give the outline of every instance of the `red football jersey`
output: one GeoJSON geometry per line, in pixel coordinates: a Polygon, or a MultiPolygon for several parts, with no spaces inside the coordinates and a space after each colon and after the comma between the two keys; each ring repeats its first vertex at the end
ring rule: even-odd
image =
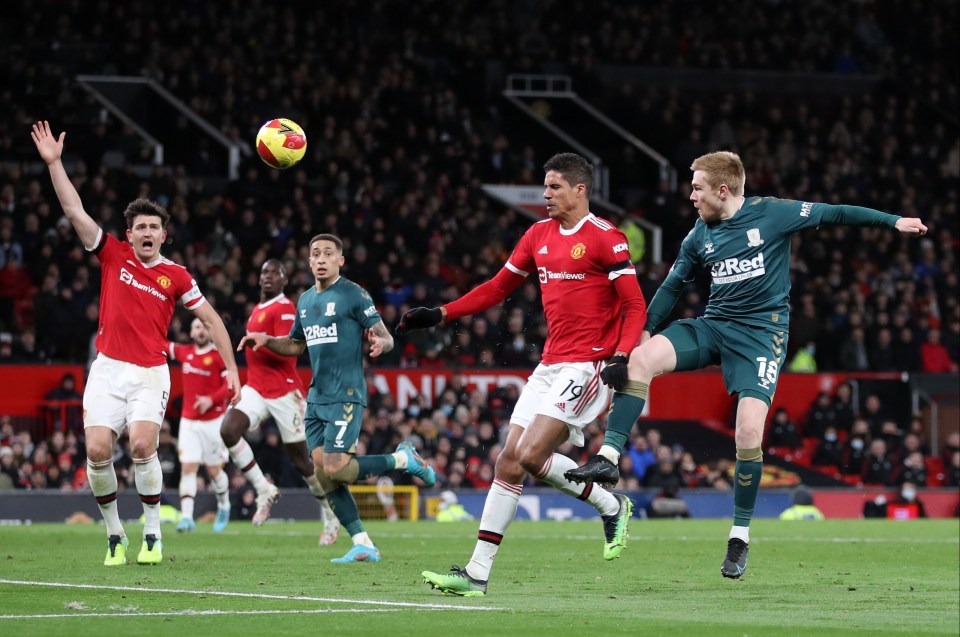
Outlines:
{"type": "Polygon", "coordinates": [[[183,398],[182,417],[194,420],[212,420],[224,415],[227,402],[226,368],[221,356],[212,344],[200,349],[194,344],[171,344],[169,349],[170,359],[182,362],[182,376],[183,398]],[[194,405],[198,396],[207,396],[214,399],[214,404],[205,413],[200,414],[194,405]]]}
{"type": "Polygon", "coordinates": [[[548,325],[548,335],[541,361],[547,364],[566,362],[590,362],[609,358],[615,351],[619,340],[622,320],[621,303],[613,282],[619,275],[637,276],[630,258],[626,236],[608,221],[589,214],[573,228],[565,231],[556,220],[547,219],[532,225],[519,241],[506,265],[508,269],[522,276],[534,272],[538,273],[544,310],[548,325]]]}
{"type": "Polygon", "coordinates": [[[101,291],[99,325],[96,341],[97,351],[111,358],[146,367],[167,364],[167,334],[177,300],[188,309],[194,309],[205,301],[195,281],[185,268],[163,257],[148,265],[142,263],[137,259],[132,246],[126,242],[122,242],[101,230],[94,251],[101,263],[101,291]]]}
{"type": "MultiPolygon", "coordinates": [[[[264,347],[256,351],[246,348],[247,374],[246,384],[256,390],[265,398],[277,398],[295,390],[303,391],[303,385],[296,371],[297,358],[275,354],[264,347]]],[[[247,323],[247,333],[265,333],[271,336],[279,337],[288,336],[295,319],[296,307],[285,295],[281,294],[255,307],[247,323]]]]}

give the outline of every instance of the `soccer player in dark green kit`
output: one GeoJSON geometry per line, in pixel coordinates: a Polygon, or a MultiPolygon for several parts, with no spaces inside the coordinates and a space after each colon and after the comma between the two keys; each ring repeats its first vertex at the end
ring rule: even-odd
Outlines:
{"type": "Polygon", "coordinates": [[[246,334],[237,349],[250,344],[255,350],[264,347],[280,355],[297,356],[307,348],[313,373],[304,420],[308,445],[316,468],[317,476],[336,515],[353,540],[353,546],[347,554],[331,561],[336,563],[373,562],[381,561],[379,551],[365,531],[354,498],[346,485],[399,468],[423,480],[425,486],[432,486],[436,479],[434,470],[416,452],[409,441],[401,442],[393,454],[356,457],[356,448],[366,403],[367,390],[362,361],[362,346],[365,335],[370,345],[370,356],[374,358],[393,349],[394,341],[381,319],[370,296],[361,286],[339,275],[344,262],[342,241],[333,234],[320,234],[310,240],[309,263],[316,280],[316,286],[303,292],[297,304],[296,317],[289,336],[275,337],[258,333],[246,334]]]}
{"type": "Polygon", "coordinates": [[[804,229],[827,225],[885,226],[909,236],[922,236],[928,229],[919,219],[901,217],[862,207],[744,196],[745,170],[738,155],[724,151],[702,155],[694,161],[691,198],[701,217],[682,243],[677,259],[648,307],[648,316],[640,345],[627,356],[614,357],[602,373],[602,381],[616,390],[601,451],[583,466],[564,473],[573,482],[617,483],[619,456],[644,406],[651,380],[663,372],[696,370],[719,363],[728,393],[738,393],[735,440],[737,457],[734,490],[734,519],[721,572],[724,577],[738,578],[746,571],[750,521],[754,511],[762,470],[761,444],[764,425],[788,345],[791,236],[804,229]],[[684,287],[700,268],[709,268],[712,279],[707,307],[702,318],[678,320],[656,335],[650,336],[669,314],[684,287]]]}

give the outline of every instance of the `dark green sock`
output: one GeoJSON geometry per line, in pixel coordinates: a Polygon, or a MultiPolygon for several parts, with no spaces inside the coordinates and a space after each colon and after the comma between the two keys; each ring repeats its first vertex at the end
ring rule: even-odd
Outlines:
{"type": "MultiPolygon", "coordinates": [[[[736,473],[734,479],[734,516],[733,525],[738,526],[749,526],[755,507],[761,480],[763,463],[761,455],[759,460],[743,460],[738,458],[735,469],[736,473]]],[[[738,450],[739,457],[744,450],[738,450]]]]}
{"type": "Polygon", "coordinates": [[[637,381],[628,381],[623,390],[614,394],[611,408],[608,415],[604,440],[604,444],[622,451],[626,445],[634,425],[639,418],[643,410],[647,396],[648,384],[637,381]]]}
{"type": "Polygon", "coordinates": [[[354,498],[345,484],[340,484],[332,491],[327,493],[327,497],[334,512],[341,523],[351,537],[365,530],[359,516],[358,508],[354,498]]]}
{"type": "Polygon", "coordinates": [[[359,468],[358,480],[362,480],[370,477],[382,475],[396,468],[396,459],[391,455],[372,455],[370,456],[359,456],[356,458],[359,468]]]}

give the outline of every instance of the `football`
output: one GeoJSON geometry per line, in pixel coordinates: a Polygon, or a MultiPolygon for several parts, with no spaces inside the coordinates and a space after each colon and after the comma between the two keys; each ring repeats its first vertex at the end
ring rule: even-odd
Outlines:
{"type": "Polygon", "coordinates": [[[307,144],[305,133],[301,127],[290,119],[278,118],[267,121],[260,129],[256,138],[256,150],[261,159],[269,166],[279,169],[287,169],[298,163],[305,155],[307,144]]]}

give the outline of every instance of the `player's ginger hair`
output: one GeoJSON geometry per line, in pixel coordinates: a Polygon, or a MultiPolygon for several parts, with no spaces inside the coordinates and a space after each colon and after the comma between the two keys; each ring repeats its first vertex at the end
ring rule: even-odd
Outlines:
{"type": "Polygon", "coordinates": [[[703,171],[705,180],[712,186],[719,188],[723,183],[727,185],[731,194],[735,196],[743,195],[745,184],[745,170],[739,155],[728,151],[718,151],[703,155],[695,159],[690,167],[692,171],[703,171]]]}

